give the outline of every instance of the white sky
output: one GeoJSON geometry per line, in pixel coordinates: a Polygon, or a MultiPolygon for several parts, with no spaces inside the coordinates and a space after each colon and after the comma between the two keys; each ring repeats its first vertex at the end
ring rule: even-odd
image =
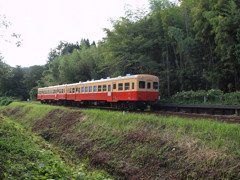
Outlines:
{"type": "Polygon", "coordinates": [[[0,13],[1,15],[5,14],[7,18],[12,24],[11,28],[8,29],[8,32],[14,32],[21,35],[23,41],[22,46],[17,48],[13,43],[3,43],[3,39],[0,39],[0,51],[4,57],[3,61],[12,66],[19,65],[23,67],[28,67],[34,65],[42,65],[46,63],[50,49],[56,48],[60,41],[66,41],[72,43],[80,42],[82,38],[89,39],[91,43],[94,39],[96,43],[105,36],[102,28],[111,28],[110,18],[117,19],[122,16],[124,16],[125,10],[125,4],[131,5],[133,9],[138,8],[144,8],[147,10],[149,6],[148,0],[0,0],[0,13]]]}

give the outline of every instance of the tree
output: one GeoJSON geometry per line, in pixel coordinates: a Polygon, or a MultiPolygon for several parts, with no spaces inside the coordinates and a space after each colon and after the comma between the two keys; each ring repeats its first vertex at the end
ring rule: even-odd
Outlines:
{"type": "Polygon", "coordinates": [[[31,89],[37,86],[38,86],[38,79],[39,81],[42,77],[42,73],[43,75],[44,67],[42,66],[37,65],[29,67],[29,74],[26,73],[24,76],[24,81],[23,81],[25,85],[27,88],[27,89],[29,93],[31,89]]]}

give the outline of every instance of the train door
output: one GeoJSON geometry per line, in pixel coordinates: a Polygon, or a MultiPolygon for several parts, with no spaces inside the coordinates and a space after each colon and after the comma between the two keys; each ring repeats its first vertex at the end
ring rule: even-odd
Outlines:
{"type": "Polygon", "coordinates": [[[76,101],[76,87],[73,87],[72,92],[73,90],[73,100],[76,101]]]}
{"type": "Polygon", "coordinates": [[[112,100],[113,102],[117,102],[117,83],[116,82],[112,82],[112,100]]]}
{"type": "Polygon", "coordinates": [[[55,100],[58,100],[59,98],[58,93],[58,89],[57,87],[54,91],[55,95],[55,100]]]}
{"type": "Polygon", "coordinates": [[[112,87],[113,87],[112,83],[108,83],[107,86],[107,101],[112,102],[112,87]]]}
{"type": "Polygon", "coordinates": [[[151,92],[153,87],[151,86],[153,86],[153,82],[149,80],[147,81],[146,82],[146,100],[152,99],[151,98],[151,93],[149,92],[151,92]]]}

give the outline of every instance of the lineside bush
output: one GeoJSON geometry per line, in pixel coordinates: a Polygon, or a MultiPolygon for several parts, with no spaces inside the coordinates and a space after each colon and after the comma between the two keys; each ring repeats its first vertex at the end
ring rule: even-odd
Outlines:
{"type": "Polygon", "coordinates": [[[238,92],[224,93],[223,91],[216,89],[210,89],[212,90],[204,91],[206,90],[190,91],[185,91],[179,92],[175,94],[170,98],[164,98],[160,101],[163,103],[167,103],[186,104],[210,104],[229,105],[240,105],[240,92],[238,92]]]}
{"type": "Polygon", "coordinates": [[[1,97],[0,98],[0,106],[6,106],[13,102],[13,98],[12,97],[8,97],[5,96],[1,97]]]}

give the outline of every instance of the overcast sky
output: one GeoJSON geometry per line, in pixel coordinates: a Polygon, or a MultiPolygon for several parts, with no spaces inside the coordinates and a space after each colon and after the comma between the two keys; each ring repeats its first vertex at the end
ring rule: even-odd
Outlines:
{"type": "Polygon", "coordinates": [[[73,43],[79,42],[82,38],[89,39],[91,43],[93,40],[97,42],[102,39],[105,35],[102,28],[111,28],[110,18],[117,19],[122,16],[124,16],[125,10],[125,5],[128,4],[132,6],[132,9],[139,8],[144,8],[147,10],[149,6],[148,0],[0,0],[0,11],[1,15],[5,14],[8,21],[12,23],[11,28],[8,29],[8,32],[14,32],[21,35],[21,39],[23,39],[22,46],[17,48],[13,43],[4,43],[2,39],[0,39],[0,51],[4,59],[3,61],[14,67],[17,65],[24,67],[28,67],[34,65],[42,65],[46,63],[48,54],[51,48],[55,48],[59,43],[61,41],[65,41],[73,43]]]}

